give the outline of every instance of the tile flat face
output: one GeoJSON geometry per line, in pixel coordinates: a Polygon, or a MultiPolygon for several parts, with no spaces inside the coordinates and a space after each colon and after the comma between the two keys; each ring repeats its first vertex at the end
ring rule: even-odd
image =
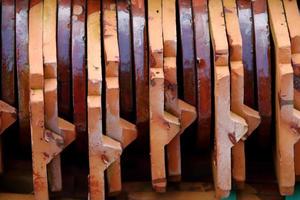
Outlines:
{"type": "MultiPolygon", "coordinates": [[[[52,63],[44,68],[43,58],[45,50],[45,41],[49,42],[50,46],[57,43],[52,35],[55,31],[56,27],[50,20],[55,20],[56,15],[52,13],[56,11],[56,4],[50,4],[54,2],[44,1],[30,1],[29,24],[29,64],[30,68],[29,72],[30,88],[30,108],[32,144],[33,170],[33,181],[35,197],[37,199],[49,199],[48,191],[47,170],[47,166],[59,153],[75,139],[75,127],[70,123],[62,119],[57,117],[57,107],[56,84],[55,69],[56,65],[52,63]],[[54,25],[51,27],[43,26],[44,20],[50,22],[46,25],[54,25]],[[44,37],[42,35],[48,31],[50,38],[44,37]],[[49,97],[49,99],[45,101],[45,97],[49,97]],[[47,27],[47,31],[42,29],[47,27]]],[[[56,161],[54,165],[50,165],[50,177],[55,174],[54,179],[50,179],[50,186],[54,186],[56,190],[60,182],[58,173],[60,166],[56,161]]],[[[55,59],[55,54],[47,54],[46,52],[46,60],[50,58],[55,59]]],[[[56,51],[52,49],[51,51],[56,51]]]]}
{"type": "Polygon", "coordinates": [[[238,16],[237,8],[235,0],[223,0],[223,3],[225,15],[225,19],[227,35],[230,51],[230,65],[231,87],[231,110],[238,115],[243,118],[246,122],[248,127],[248,131],[246,135],[243,139],[233,146],[232,150],[233,162],[233,179],[237,182],[238,187],[243,188],[246,177],[246,170],[245,153],[244,140],[257,128],[260,123],[260,118],[259,113],[251,108],[244,104],[245,100],[245,96],[244,89],[246,87],[244,83],[245,77],[244,70],[244,66],[246,63],[243,59],[243,49],[242,36],[239,23],[238,16]]]}
{"type": "MultiPolygon", "coordinates": [[[[29,45],[30,53],[29,51],[30,72],[30,77],[29,81],[31,90],[32,89],[39,89],[43,88],[44,80],[44,74],[43,69],[42,50],[41,52],[42,46],[42,31],[39,31],[35,29],[34,29],[30,32],[29,33],[29,37],[34,38],[36,38],[36,40],[29,40],[29,45]]],[[[31,24],[29,22],[29,30],[33,23],[37,28],[42,30],[42,20],[38,20],[34,18],[42,18],[41,8],[39,7],[43,6],[39,4],[39,1],[35,2],[30,3],[30,16],[32,21],[31,24]]]]}
{"type": "Polygon", "coordinates": [[[211,121],[212,115],[211,111],[212,107],[212,101],[211,94],[212,96],[211,73],[211,51],[209,27],[208,18],[208,4],[206,0],[192,0],[192,4],[194,25],[194,32],[196,63],[196,70],[197,78],[196,76],[197,90],[196,89],[197,97],[197,132],[198,144],[200,148],[206,149],[210,147],[211,129],[212,123],[211,121]]]}
{"type": "Polygon", "coordinates": [[[86,45],[85,41],[86,35],[85,36],[86,12],[86,0],[73,0],[72,3],[72,32],[71,39],[72,37],[71,46],[71,54],[72,76],[72,93],[73,113],[73,117],[74,123],[76,127],[77,137],[79,138],[76,142],[77,150],[82,153],[86,151],[87,141],[86,133],[87,129],[86,114],[86,57],[85,53],[86,45]]]}
{"type": "Polygon", "coordinates": [[[102,69],[101,56],[102,58],[101,49],[101,28],[100,23],[101,17],[100,13],[101,9],[101,3],[97,0],[89,0],[87,4],[87,68],[88,85],[87,96],[88,134],[89,142],[89,195],[91,200],[100,199],[105,199],[105,180],[104,171],[114,162],[119,159],[122,151],[120,143],[103,134],[102,98],[102,69]]]}
{"type": "Polygon", "coordinates": [[[122,116],[126,119],[132,121],[134,120],[133,93],[134,92],[133,87],[133,73],[132,48],[131,43],[132,45],[131,37],[132,39],[132,33],[130,21],[130,2],[127,0],[117,0],[117,18],[118,40],[120,56],[120,111],[122,116]]]}
{"type": "MultiPolygon", "coordinates": [[[[179,118],[181,118],[181,111],[178,102],[178,97],[177,90],[178,92],[177,77],[177,67],[176,63],[177,49],[176,24],[176,1],[172,0],[167,0],[162,2],[162,12],[163,48],[163,68],[165,80],[164,83],[164,100],[165,110],[170,113],[179,118]]],[[[180,181],[181,173],[180,135],[178,134],[167,146],[168,170],[169,181],[180,181]]]]}
{"type": "MultiPolygon", "coordinates": [[[[44,74],[43,73],[42,46],[43,39],[42,41],[43,9],[43,2],[31,2],[30,6],[31,8],[29,15],[29,54],[30,74],[29,78],[31,84],[34,77],[34,75],[39,75],[41,79],[41,84],[36,85],[30,84],[30,107],[32,135],[33,147],[32,146],[33,154],[37,156],[33,159],[33,171],[37,172],[33,179],[37,178],[34,182],[35,197],[39,198],[48,199],[48,186],[47,179],[46,170],[39,170],[41,163],[42,157],[38,152],[42,150],[41,145],[36,145],[40,139],[40,137],[44,138],[44,130],[43,126],[36,126],[36,124],[44,124],[44,107],[43,88],[43,84],[44,74]],[[36,187],[40,184],[42,184],[42,188],[36,187]],[[38,179],[37,177],[43,177],[42,179],[38,179]],[[39,154],[39,158],[37,155],[39,154]],[[41,162],[38,164],[36,163],[41,162]]],[[[42,167],[46,168],[46,163],[44,162],[42,167]]]]}
{"type": "Polygon", "coordinates": [[[149,135],[149,115],[150,117],[149,108],[149,77],[148,52],[146,24],[145,7],[145,0],[131,0],[131,12],[132,38],[133,58],[135,81],[135,99],[136,119],[136,123],[139,135],[137,139],[142,149],[147,142],[149,135]]]}
{"type": "Polygon", "coordinates": [[[196,111],[195,107],[194,107],[179,99],[178,100],[177,68],[177,48],[176,25],[176,1],[172,0],[162,1],[162,10],[163,14],[162,16],[163,38],[163,46],[164,50],[163,53],[164,59],[163,57],[164,65],[163,63],[164,78],[164,96],[165,110],[171,114],[179,118],[180,122],[180,133],[174,138],[171,141],[167,146],[168,172],[169,180],[177,182],[181,180],[181,155],[180,136],[188,126],[190,126],[196,118],[196,111]]]}
{"type": "MultiPolygon", "coordinates": [[[[125,148],[136,139],[137,135],[137,131],[135,125],[121,118],[120,113],[120,86],[119,82],[120,74],[119,75],[120,59],[117,26],[117,6],[115,1],[111,0],[106,0],[102,2],[103,20],[103,29],[104,51],[105,69],[106,95],[106,134],[113,139],[121,143],[123,149],[125,148]]],[[[121,166],[120,159],[117,159],[108,169],[108,178],[109,190],[110,194],[114,195],[121,192],[121,166]]]]}
{"type": "MultiPolygon", "coordinates": [[[[298,20],[300,19],[299,14],[297,1],[283,1],[284,8],[287,25],[288,27],[290,40],[291,44],[292,62],[292,66],[294,71],[293,75],[294,91],[294,107],[298,110],[300,109],[300,105],[299,78],[299,69],[300,59],[299,61],[300,51],[299,47],[300,41],[299,39],[300,35],[300,27],[298,27],[298,20]]],[[[295,174],[298,175],[300,174],[300,158],[299,156],[300,144],[298,141],[295,145],[295,174]]]]}
{"type": "Polygon", "coordinates": [[[259,146],[265,148],[270,146],[271,142],[270,138],[271,132],[272,114],[271,85],[272,79],[271,74],[272,68],[271,70],[270,39],[270,31],[269,26],[268,15],[267,0],[259,0],[252,3],[253,17],[253,22],[255,39],[254,44],[255,52],[256,76],[257,84],[256,88],[258,110],[261,117],[261,123],[258,129],[257,144],[258,142],[259,146]]]}
{"type": "Polygon", "coordinates": [[[162,20],[163,16],[163,2],[161,0],[157,1],[148,1],[148,15],[149,61],[149,85],[150,117],[150,140],[151,162],[152,187],[158,192],[164,192],[166,189],[166,175],[165,154],[164,147],[179,133],[180,129],[179,125],[180,125],[179,119],[173,115],[165,111],[165,98],[164,100],[165,92],[165,84],[164,82],[165,78],[163,60],[164,62],[164,52],[163,29],[163,24],[162,20]]]}
{"type": "Polygon", "coordinates": [[[28,1],[15,1],[16,11],[15,15],[16,21],[15,27],[16,31],[15,37],[16,47],[15,51],[16,57],[17,83],[18,97],[18,108],[19,112],[18,113],[20,130],[20,144],[25,148],[30,145],[30,134],[29,99],[29,76],[28,53],[28,1]]]}
{"type": "Polygon", "coordinates": [[[15,35],[15,4],[13,0],[4,0],[2,2],[1,23],[1,41],[2,49],[1,53],[2,57],[1,78],[1,99],[13,106],[17,105],[16,104],[17,96],[15,92],[15,35]]]}
{"type": "Polygon", "coordinates": [[[245,96],[244,100],[246,105],[252,108],[254,108],[255,104],[255,87],[254,89],[255,83],[255,76],[254,53],[254,32],[253,27],[252,6],[251,8],[252,1],[238,0],[237,3],[238,16],[239,26],[241,34],[242,40],[242,54],[244,70],[244,96],[245,96]]]}
{"type": "Polygon", "coordinates": [[[288,29],[284,13],[283,4],[281,1],[268,0],[269,13],[272,35],[274,41],[276,69],[275,92],[279,95],[276,95],[276,147],[276,167],[277,177],[279,184],[279,188],[281,195],[291,195],[294,191],[295,177],[294,154],[294,144],[299,140],[299,135],[293,133],[294,127],[297,126],[299,118],[299,110],[294,109],[293,76],[293,71],[291,63],[291,47],[288,29]],[[290,124],[294,124],[295,122],[296,124],[291,126],[290,124]]]}
{"type": "Polygon", "coordinates": [[[216,195],[218,199],[226,197],[230,194],[231,186],[231,148],[238,143],[240,139],[244,137],[248,130],[248,126],[245,120],[232,111],[231,105],[230,86],[230,77],[228,57],[229,57],[229,52],[225,27],[225,14],[223,10],[223,5],[222,0],[213,0],[209,2],[209,18],[214,57],[214,88],[215,96],[214,94],[215,117],[215,139],[213,157],[213,171],[216,195]]]}
{"type": "Polygon", "coordinates": [[[176,2],[172,0],[162,1],[162,14],[163,44],[163,66],[165,78],[165,91],[164,89],[165,96],[164,98],[166,110],[175,116],[179,117],[180,113],[178,105],[178,96],[177,73],[177,65],[176,61],[177,55],[177,46],[176,23],[176,2]]]}
{"type": "Polygon", "coordinates": [[[71,72],[72,68],[71,63],[71,25],[72,21],[71,16],[71,0],[57,0],[58,7],[57,14],[57,62],[58,84],[58,113],[66,119],[71,119],[72,115],[72,85],[71,72]]]}
{"type": "Polygon", "coordinates": [[[226,34],[225,29],[224,15],[222,7],[222,2],[216,1],[212,1],[210,2],[209,3],[209,11],[212,10],[216,10],[213,12],[209,13],[209,21],[213,20],[214,22],[215,23],[210,23],[210,31],[213,49],[214,51],[214,58],[215,64],[219,65],[220,66],[224,66],[228,65],[228,47],[227,38],[226,34]]]}
{"type": "MultiPolygon", "coordinates": [[[[57,68],[56,31],[56,20],[57,10],[56,1],[46,0],[43,3],[43,58],[44,80],[44,100],[45,108],[44,106],[45,116],[45,126],[50,130],[58,134],[61,134],[59,129],[58,118],[57,92],[57,68]]],[[[51,191],[58,191],[62,190],[62,182],[61,165],[60,156],[58,156],[52,160],[49,166],[49,179],[50,187],[51,191]]]]}
{"type": "Polygon", "coordinates": [[[192,7],[191,0],[179,0],[178,3],[179,21],[181,44],[181,49],[178,50],[181,52],[182,61],[181,66],[182,64],[183,82],[183,100],[192,105],[196,106],[197,93],[196,92],[196,72],[195,68],[194,45],[194,40],[192,12],[192,7]]]}

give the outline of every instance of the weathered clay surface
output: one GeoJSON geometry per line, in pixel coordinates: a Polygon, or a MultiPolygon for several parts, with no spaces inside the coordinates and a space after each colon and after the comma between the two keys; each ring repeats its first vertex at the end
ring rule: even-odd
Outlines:
{"type": "Polygon", "coordinates": [[[105,192],[104,171],[114,162],[119,159],[122,151],[121,144],[107,136],[103,135],[102,120],[102,108],[101,104],[102,86],[102,76],[101,53],[101,43],[100,20],[100,2],[97,0],[87,0],[87,45],[88,67],[87,69],[88,73],[88,92],[87,101],[89,145],[89,165],[90,169],[89,180],[89,195],[91,200],[105,200],[105,192]]]}
{"type": "Polygon", "coordinates": [[[245,77],[244,76],[244,67],[242,66],[249,64],[242,59],[243,55],[243,50],[242,35],[240,30],[237,11],[236,2],[235,0],[223,0],[223,5],[224,7],[227,36],[230,52],[230,66],[231,88],[231,110],[237,114],[245,119],[248,126],[248,131],[245,137],[240,141],[236,143],[232,149],[233,162],[233,179],[237,182],[238,187],[243,188],[244,183],[246,178],[246,167],[245,158],[244,141],[258,126],[260,122],[260,118],[259,113],[248,106],[244,104],[244,87],[246,87],[244,84],[245,77]]]}
{"type": "Polygon", "coordinates": [[[194,45],[194,41],[192,13],[191,0],[179,0],[178,3],[180,26],[181,49],[180,49],[182,57],[183,80],[183,92],[184,100],[191,105],[196,106],[197,97],[196,88],[196,72],[195,68],[194,45]]]}
{"type": "Polygon", "coordinates": [[[29,5],[28,0],[22,1],[15,1],[16,11],[15,15],[16,17],[16,22],[15,26],[16,32],[15,38],[16,46],[15,54],[16,58],[17,78],[18,98],[18,114],[20,138],[20,143],[23,147],[27,148],[31,144],[30,139],[30,128],[29,105],[29,76],[28,53],[28,7],[29,5]]]}
{"type": "MultiPolygon", "coordinates": [[[[106,132],[108,136],[112,138],[121,143],[123,149],[135,140],[137,136],[137,131],[135,125],[125,120],[120,117],[120,105],[119,66],[120,62],[118,45],[117,26],[116,5],[115,1],[111,0],[104,0],[102,3],[103,16],[104,42],[105,73],[106,99],[106,132]]],[[[113,195],[121,191],[121,172],[120,159],[117,159],[108,169],[108,177],[109,191],[111,195],[113,195]]]]}
{"type": "Polygon", "coordinates": [[[272,35],[274,42],[275,51],[276,71],[275,91],[276,103],[276,151],[275,153],[277,178],[279,183],[279,190],[282,195],[289,195],[293,194],[295,181],[294,150],[294,145],[299,139],[299,126],[300,112],[294,108],[294,98],[293,75],[293,69],[291,63],[292,56],[291,53],[291,45],[282,2],[275,0],[268,0],[269,13],[272,35]]]}
{"type": "Polygon", "coordinates": [[[2,57],[1,78],[1,96],[2,100],[6,102],[12,106],[15,106],[16,102],[15,85],[15,5],[14,0],[3,0],[1,6],[2,4],[1,19],[1,53],[2,57]]]}
{"type": "Polygon", "coordinates": [[[149,128],[149,79],[148,66],[147,43],[147,33],[146,29],[145,8],[145,0],[132,0],[131,2],[132,38],[133,58],[134,67],[135,79],[135,98],[136,120],[136,124],[139,136],[138,136],[144,145],[144,141],[148,141],[149,136],[148,132],[149,128]]]}
{"type": "Polygon", "coordinates": [[[236,1],[238,12],[238,18],[240,31],[242,39],[242,57],[244,72],[244,99],[245,105],[250,106],[248,107],[254,108],[255,104],[255,87],[254,89],[255,81],[255,73],[253,44],[254,40],[253,21],[251,5],[252,2],[247,0],[238,0],[236,1]]]}
{"type": "Polygon", "coordinates": [[[49,0],[49,1],[30,1],[29,24],[29,62],[30,100],[30,114],[31,118],[30,122],[31,126],[32,146],[33,176],[35,199],[49,199],[48,194],[47,165],[67,146],[75,139],[75,126],[57,117],[57,99],[54,99],[56,86],[55,82],[57,78],[53,78],[56,74],[55,66],[56,53],[52,53],[56,51],[56,44],[55,39],[51,33],[56,30],[55,21],[52,17],[57,15],[52,13],[57,11],[55,8],[56,4],[49,0]],[[43,23],[48,20],[50,20],[49,26],[53,26],[53,27],[43,27],[43,23]],[[51,103],[47,98],[51,98],[51,103]],[[51,63],[51,65],[47,65],[47,63],[51,63]],[[47,28],[46,31],[42,28],[47,28]],[[51,49],[46,49],[51,47],[51,49]],[[51,130],[55,128],[56,130],[51,130]]]}
{"type": "MultiPolygon", "coordinates": [[[[298,8],[297,1],[293,0],[289,1],[284,0],[283,2],[285,13],[287,24],[288,26],[291,45],[292,61],[292,66],[294,70],[294,105],[295,109],[300,110],[300,93],[297,84],[299,84],[300,76],[299,70],[300,62],[299,57],[300,59],[300,47],[299,49],[300,41],[300,28],[298,25],[298,20],[300,20],[298,8]]],[[[295,145],[295,173],[296,175],[300,175],[300,144],[298,141],[295,145]]]]}
{"type": "Polygon", "coordinates": [[[211,125],[212,127],[211,118],[211,105],[212,101],[211,96],[212,92],[211,79],[211,67],[210,50],[211,52],[208,18],[208,5],[206,0],[193,0],[192,3],[194,26],[195,43],[196,61],[196,70],[197,78],[196,76],[197,90],[197,119],[199,147],[205,149],[209,148],[210,141],[211,137],[211,125]]]}
{"type": "MultiPolygon", "coordinates": [[[[50,130],[58,134],[61,134],[59,129],[58,122],[58,116],[57,93],[57,56],[56,45],[56,18],[57,2],[53,0],[44,0],[43,7],[43,50],[44,73],[44,92],[45,114],[45,127],[50,130]]],[[[60,156],[56,156],[51,162],[48,167],[49,171],[49,175],[50,191],[58,191],[62,190],[62,178],[60,162],[60,156]]]]}
{"type": "Polygon", "coordinates": [[[59,115],[67,119],[70,119],[73,111],[71,110],[72,106],[72,96],[71,98],[72,91],[71,80],[72,82],[71,75],[71,17],[71,0],[58,0],[57,20],[57,65],[58,81],[57,85],[58,89],[58,109],[59,115]]]}
{"type": "Polygon", "coordinates": [[[214,101],[215,107],[215,140],[213,156],[213,169],[215,189],[217,198],[227,197],[229,195],[231,188],[231,148],[245,136],[248,130],[247,124],[245,120],[231,111],[230,90],[230,76],[228,64],[229,51],[226,34],[222,0],[210,0],[209,5],[210,31],[212,40],[214,57],[214,87],[215,97],[214,101]]]}
{"type": "Polygon", "coordinates": [[[118,24],[117,22],[118,32],[118,39],[120,59],[120,110],[121,114],[125,119],[130,120],[134,120],[133,110],[134,106],[133,97],[133,65],[131,48],[131,41],[132,35],[130,23],[130,5],[128,0],[117,0],[117,18],[118,24]]]}
{"type": "MultiPolygon", "coordinates": [[[[15,92],[15,82],[16,84],[15,77],[15,4],[14,0],[2,0],[1,3],[1,60],[1,64],[2,62],[1,69],[1,99],[5,102],[12,106],[16,106],[16,102],[17,96],[15,92]]],[[[2,141],[0,137],[0,156],[2,159],[2,141]]],[[[3,168],[2,160],[0,158],[0,172],[3,172],[2,166],[3,168]]]]}
{"type": "Polygon", "coordinates": [[[71,49],[72,78],[72,86],[73,118],[76,129],[77,137],[76,144],[78,151],[82,153],[86,151],[87,143],[87,138],[86,107],[86,57],[85,53],[86,49],[86,44],[85,25],[86,21],[85,17],[86,13],[86,0],[72,0],[72,32],[71,36],[72,40],[71,49]]]}
{"type": "Polygon", "coordinates": [[[272,115],[272,105],[271,74],[270,46],[270,34],[268,17],[267,6],[267,0],[257,0],[252,2],[253,17],[253,21],[255,40],[254,46],[255,48],[256,74],[256,86],[257,100],[258,110],[261,117],[261,123],[258,129],[258,144],[262,147],[269,147],[271,143],[271,139],[272,115]]]}
{"type": "Polygon", "coordinates": [[[180,131],[180,123],[177,117],[165,111],[164,104],[165,103],[164,96],[165,81],[164,78],[163,60],[164,54],[163,47],[162,6],[162,1],[160,0],[155,1],[148,1],[148,22],[149,30],[148,28],[149,40],[149,63],[150,67],[149,74],[150,89],[149,93],[150,107],[150,145],[151,163],[152,185],[155,190],[159,192],[165,191],[166,187],[165,153],[164,148],[180,131]]]}
{"type": "Polygon", "coordinates": [[[170,181],[180,181],[181,177],[181,159],[180,140],[180,136],[184,131],[196,118],[196,109],[192,106],[179,99],[178,100],[177,74],[177,67],[176,63],[177,49],[176,26],[176,0],[164,0],[162,3],[162,20],[163,42],[163,67],[165,79],[164,82],[164,95],[165,107],[166,111],[179,118],[180,120],[180,133],[167,145],[168,165],[168,175],[170,181]]]}

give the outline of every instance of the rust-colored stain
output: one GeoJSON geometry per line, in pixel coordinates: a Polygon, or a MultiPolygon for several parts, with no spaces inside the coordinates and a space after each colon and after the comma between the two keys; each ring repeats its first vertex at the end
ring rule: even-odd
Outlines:
{"type": "Polygon", "coordinates": [[[106,154],[102,154],[101,157],[101,158],[103,162],[103,163],[107,165],[109,162],[108,158],[104,155],[106,154]]]}
{"type": "Polygon", "coordinates": [[[298,124],[292,124],[290,127],[297,136],[299,136],[300,134],[300,128],[298,124]]]}
{"type": "Polygon", "coordinates": [[[254,2],[255,6],[253,6],[253,11],[255,15],[258,14],[262,13],[266,13],[267,7],[267,1],[265,0],[257,0],[254,2]]]}
{"type": "Polygon", "coordinates": [[[228,133],[228,137],[232,144],[236,144],[237,143],[236,138],[234,134],[235,133],[228,133]]]}
{"type": "Polygon", "coordinates": [[[101,191],[103,186],[97,181],[96,177],[90,176],[89,177],[89,191],[91,194],[96,193],[100,193],[103,191],[101,191]]]}
{"type": "Polygon", "coordinates": [[[46,185],[44,181],[44,177],[41,177],[40,174],[33,172],[33,175],[34,189],[37,193],[38,192],[42,190],[46,187],[46,185]]]}
{"type": "Polygon", "coordinates": [[[42,2],[42,0],[30,0],[30,8],[31,8],[42,2]]]}

